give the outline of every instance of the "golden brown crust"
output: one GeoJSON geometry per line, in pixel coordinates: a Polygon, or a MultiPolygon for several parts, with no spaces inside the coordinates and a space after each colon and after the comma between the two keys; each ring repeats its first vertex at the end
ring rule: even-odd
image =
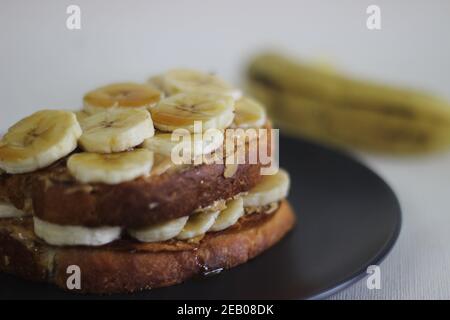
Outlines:
{"type": "Polygon", "coordinates": [[[66,288],[67,275],[66,270],[69,265],[79,265],[82,273],[82,292],[106,294],[125,292],[132,292],[145,289],[168,286],[185,281],[195,275],[221,268],[227,269],[246,262],[278,242],[295,224],[295,215],[287,202],[283,201],[277,212],[270,215],[264,214],[253,214],[244,217],[235,225],[227,230],[215,233],[209,233],[203,238],[195,242],[177,241],[169,241],[162,243],[144,244],[126,240],[122,240],[100,248],[82,247],[51,247],[36,239],[30,232],[28,222],[16,223],[6,222],[0,223],[0,270],[22,276],[32,280],[52,282],[62,288],[66,288]],[[23,238],[19,241],[16,236],[20,229],[22,224],[23,238]],[[8,266],[3,263],[4,255],[8,255],[8,266]]]}

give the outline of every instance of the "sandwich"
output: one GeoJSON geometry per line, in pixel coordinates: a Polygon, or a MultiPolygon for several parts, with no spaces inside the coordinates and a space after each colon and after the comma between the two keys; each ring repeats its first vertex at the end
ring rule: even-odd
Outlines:
{"type": "Polygon", "coordinates": [[[84,96],[82,109],[77,111],[57,110],[40,110],[11,126],[0,140],[0,270],[28,280],[51,283],[63,289],[84,293],[107,294],[131,292],[174,285],[199,275],[230,268],[246,262],[265,251],[282,239],[295,224],[295,215],[286,199],[290,183],[288,173],[274,164],[276,140],[263,106],[216,76],[192,70],[176,69],[150,78],[147,83],[116,83],[95,89],[84,96]],[[79,279],[71,286],[72,277],[77,271],[79,279]]]}

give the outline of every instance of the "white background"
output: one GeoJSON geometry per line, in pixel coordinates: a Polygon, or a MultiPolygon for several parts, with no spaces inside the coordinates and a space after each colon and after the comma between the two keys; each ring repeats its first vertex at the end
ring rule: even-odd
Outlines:
{"type": "MultiPolygon", "coordinates": [[[[184,66],[217,72],[225,78],[239,84],[245,64],[251,55],[264,48],[279,48],[299,57],[330,60],[352,73],[397,84],[424,88],[450,98],[450,1],[381,1],[350,0],[333,1],[243,0],[209,1],[203,0],[91,1],[46,1],[2,0],[0,11],[0,128],[4,129],[17,120],[39,108],[79,108],[84,92],[103,84],[116,81],[143,81],[150,75],[173,67],[184,66]],[[382,31],[369,31],[366,27],[366,9],[369,4],[380,5],[382,13],[382,31]],[[70,31],[66,28],[66,7],[71,4],[80,5],[82,12],[82,30],[70,31]]],[[[382,265],[382,290],[369,291],[363,281],[335,296],[335,298],[450,298],[450,153],[413,159],[400,159],[362,154],[358,155],[388,181],[398,194],[404,211],[404,223],[400,239],[392,253],[382,265]]]]}

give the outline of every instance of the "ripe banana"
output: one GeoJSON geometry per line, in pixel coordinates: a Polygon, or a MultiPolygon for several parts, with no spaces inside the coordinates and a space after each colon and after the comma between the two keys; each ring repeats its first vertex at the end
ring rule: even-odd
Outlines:
{"type": "Polygon", "coordinates": [[[220,231],[228,228],[235,224],[244,214],[243,199],[238,197],[237,199],[229,201],[227,204],[227,208],[221,211],[214,224],[208,231],[220,231]]]}
{"type": "Polygon", "coordinates": [[[215,75],[187,69],[175,69],[169,71],[162,75],[149,79],[149,82],[155,86],[161,89],[169,95],[180,93],[207,93],[229,96],[236,100],[240,98],[241,94],[239,90],[233,88],[227,83],[215,75]]]}
{"type": "Polygon", "coordinates": [[[2,202],[0,200],[0,218],[15,218],[22,217],[26,215],[24,211],[18,209],[14,206],[8,203],[2,202]]]}
{"type": "Polygon", "coordinates": [[[266,112],[264,108],[260,103],[253,99],[246,97],[244,97],[236,101],[235,107],[235,111],[234,126],[245,129],[250,128],[258,128],[263,126],[267,122],[266,112]]]}
{"type": "Polygon", "coordinates": [[[140,144],[146,139],[154,136],[154,129],[151,117],[148,111],[137,109],[111,109],[106,111],[94,114],[82,120],[81,125],[83,132],[80,139],[80,144],[84,150],[91,152],[104,153],[121,152],[134,147],[140,144]]]}
{"type": "Polygon", "coordinates": [[[153,161],[153,152],[145,149],[134,149],[136,150],[121,153],[107,154],[85,153],[78,153],[73,155],[68,159],[67,164],[70,173],[79,181],[85,183],[97,183],[116,184],[128,181],[133,180],[139,177],[148,175],[152,169],[153,161]]]}
{"type": "Polygon", "coordinates": [[[150,110],[155,127],[163,131],[173,131],[177,129],[186,129],[194,133],[194,122],[197,121],[201,122],[203,132],[210,128],[221,129],[225,129],[233,122],[234,116],[234,100],[230,97],[210,94],[186,93],[180,93],[165,99],[150,110]]]}
{"type": "Polygon", "coordinates": [[[157,133],[156,135],[144,141],[143,147],[155,152],[156,153],[164,155],[171,156],[173,151],[177,153],[181,151],[189,153],[192,158],[212,153],[223,145],[224,135],[220,134],[206,137],[207,136],[190,134],[186,136],[179,137],[179,140],[173,138],[172,134],[168,133],[157,133]]]}
{"type": "Polygon", "coordinates": [[[262,55],[255,59],[249,69],[249,92],[266,105],[276,124],[286,132],[327,143],[343,146],[350,145],[370,150],[397,153],[417,153],[443,149],[450,146],[450,107],[449,103],[424,93],[392,87],[351,79],[335,71],[331,72],[315,67],[298,63],[277,55],[262,55]]]}
{"type": "Polygon", "coordinates": [[[177,236],[182,230],[188,220],[188,216],[157,224],[146,228],[140,229],[129,229],[128,231],[129,235],[138,240],[142,242],[154,242],[165,241],[173,238],[177,236]]]}
{"type": "Polygon", "coordinates": [[[148,109],[155,105],[162,98],[162,93],[158,90],[151,86],[146,84],[130,83],[114,83],[94,90],[86,94],[83,99],[84,103],[84,108],[90,113],[94,113],[111,108],[130,109],[148,109]]]}
{"type": "Polygon", "coordinates": [[[284,198],[287,197],[290,185],[290,179],[288,173],[281,168],[277,173],[273,175],[264,175],[261,182],[252,189],[249,192],[243,199],[244,207],[258,207],[265,206],[273,202],[279,201],[284,198]]]}
{"type": "Polygon", "coordinates": [[[77,147],[77,141],[82,132],[79,124],[74,113],[66,111],[54,110],[41,110],[25,118],[12,126],[0,141],[0,168],[11,174],[25,173],[34,171],[38,169],[46,167],[69,154],[77,147]]]}
{"type": "Polygon", "coordinates": [[[180,240],[184,240],[196,237],[205,234],[214,224],[220,212],[216,211],[217,212],[203,212],[190,216],[188,221],[183,228],[176,238],[180,240]]]}
{"type": "Polygon", "coordinates": [[[37,236],[46,242],[51,245],[62,246],[66,245],[70,246],[75,245],[100,246],[111,242],[118,239],[121,234],[121,227],[109,227],[90,228],[79,226],[59,225],[47,222],[35,217],[34,218],[34,231],[37,236]]]}

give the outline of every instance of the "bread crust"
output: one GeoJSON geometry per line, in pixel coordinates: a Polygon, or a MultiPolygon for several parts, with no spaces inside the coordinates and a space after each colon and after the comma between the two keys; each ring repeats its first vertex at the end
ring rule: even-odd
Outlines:
{"type": "Polygon", "coordinates": [[[227,269],[246,262],[275,244],[292,228],[295,222],[295,216],[287,201],[282,201],[277,211],[269,215],[264,213],[248,215],[240,219],[236,225],[224,231],[206,234],[203,238],[192,241],[179,241],[173,240],[160,243],[146,244],[128,240],[121,240],[99,248],[85,247],[52,247],[37,239],[34,235],[29,221],[13,222],[9,219],[0,220],[0,270],[21,276],[31,280],[51,282],[66,290],[67,266],[78,265],[81,270],[81,293],[108,294],[130,292],[173,285],[184,281],[194,276],[216,269],[227,269]],[[20,231],[22,237],[16,237],[20,231]]]}

